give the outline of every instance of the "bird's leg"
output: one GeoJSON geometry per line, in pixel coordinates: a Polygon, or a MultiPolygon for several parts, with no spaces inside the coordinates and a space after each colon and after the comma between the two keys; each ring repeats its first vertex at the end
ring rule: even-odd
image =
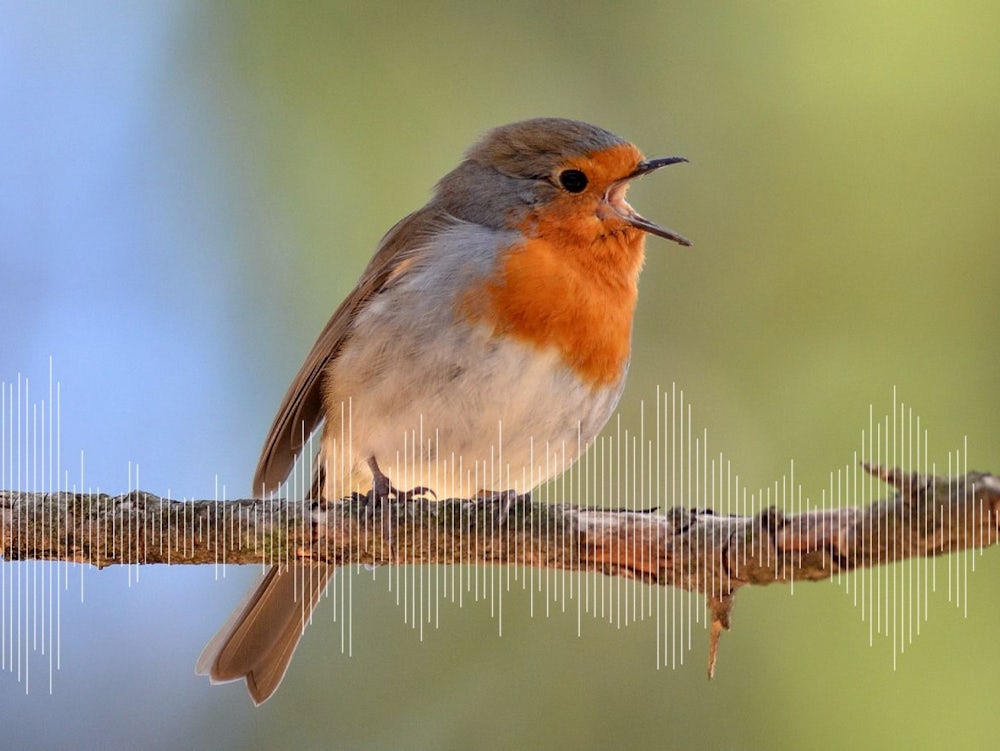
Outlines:
{"type": "Polygon", "coordinates": [[[369,507],[376,504],[380,505],[383,502],[387,500],[394,490],[389,479],[381,470],[374,456],[372,456],[366,461],[373,475],[373,483],[367,499],[369,507]]]}
{"type": "Polygon", "coordinates": [[[391,519],[391,510],[387,516],[385,507],[394,489],[389,479],[381,470],[374,456],[370,456],[367,461],[373,476],[372,486],[366,498],[364,506],[367,518],[372,519],[378,514],[383,539],[387,541],[391,549],[393,542],[393,527],[391,519]]]}
{"type": "Polygon", "coordinates": [[[423,486],[418,486],[406,491],[400,491],[392,485],[388,477],[381,470],[375,457],[371,456],[366,460],[373,476],[373,482],[372,487],[365,500],[365,510],[370,519],[378,512],[384,538],[392,545],[393,541],[393,528],[391,512],[387,513],[384,504],[392,497],[399,501],[408,502],[420,496],[436,495],[431,489],[423,486]]]}
{"type": "Polygon", "coordinates": [[[328,500],[325,487],[326,479],[326,466],[324,461],[322,452],[317,454],[315,462],[312,482],[309,494],[310,499],[324,506],[328,500]]]}
{"type": "Polygon", "coordinates": [[[424,486],[418,486],[406,491],[402,491],[393,486],[388,478],[381,470],[374,456],[366,461],[373,475],[373,486],[367,498],[368,504],[379,504],[387,500],[392,496],[399,500],[407,502],[429,494],[436,498],[434,491],[424,486]]]}

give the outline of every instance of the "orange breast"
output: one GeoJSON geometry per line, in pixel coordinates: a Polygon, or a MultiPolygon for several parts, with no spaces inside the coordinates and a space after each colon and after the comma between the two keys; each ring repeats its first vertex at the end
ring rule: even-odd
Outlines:
{"type": "Polygon", "coordinates": [[[643,258],[644,234],[628,226],[604,236],[597,235],[599,221],[592,215],[583,218],[568,206],[561,217],[559,207],[549,206],[543,217],[532,217],[529,239],[502,252],[499,274],[487,284],[485,296],[466,298],[463,309],[470,319],[491,322],[495,335],[511,336],[539,348],[556,348],[564,362],[584,381],[596,388],[616,383],[622,375],[629,357],[633,314],[637,296],[637,281],[643,258]]]}

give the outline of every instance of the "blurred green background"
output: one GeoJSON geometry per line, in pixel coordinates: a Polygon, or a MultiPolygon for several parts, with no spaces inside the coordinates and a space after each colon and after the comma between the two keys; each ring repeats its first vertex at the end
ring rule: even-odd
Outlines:
{"type": "MultiPolygon", "coordinates": [[[[631,378],[620,409],[628,426],[658,386],[683,388],[695,423],[752,494],[794,472],[805,503],[820,504],[832,471],[853,464],[872,408],[876,419],[892,409],[893,391],[920,416],[939,470],[967,440],[969,468],[999,471],[1000,320],[993,298],[999,267],[1000,8],[984,3],[514,3],[102,3],[0,4],[0,379],[45,381],[50,355],[61,384],[63,448],[80,485],[120,493],[135,462],[143,489],[180,497],[245,496],[262,438],[287,384],[336,303],[351,289],[383,231],[427,199],[432,186],[487,127],[536,115],[586,119],[631,139],[650,155],[683,154],[692,161],[634,186],[629,198],[641,212],[694,239],[690,250],[652,239],[642,280],[631,378]]],[[[71,571],[61,607],[60,664],[50,681],[43,658],[33,656],[31,686],[9,660],[0,673],[0,745],[12,748],[590,748],[651,746],[685,748],[987,747],[994,694],[998,555],[990,551],[932,563],[935,585],[918,638],[862,618],[853,588],[913,574],[905,565],[859,580],[742,592],[711,684],[704,676],[705,636],[699,624],[681,666],[656,668],[656,645],[669,625],[650,617],[627,626],[553,602],[517,587],[503,595],[502,635],[489,599],[441,604],[440,627],[413,628],[382,573],[351,577],[353,656],[341,654],[341,624],[325,604],[274,700],[255,710],[241,685],[214,687],[193,675],[193,660],[256,573],[248,570],[71,571]]],[[[50,569],[5,565],[10,582],[50,569]]]]}

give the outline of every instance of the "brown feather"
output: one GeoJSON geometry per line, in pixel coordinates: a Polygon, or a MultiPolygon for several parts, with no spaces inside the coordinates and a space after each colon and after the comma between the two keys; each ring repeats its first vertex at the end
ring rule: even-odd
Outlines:
{"type": "Polygon", "coordinates": [[[205,647],[196,665],[196,673],[209,676],[212,682],[219,683],[246,678],[248,690],[258,706],[271,696],[281,682],[304,629],[311,619],[311,614],[333,571],[333,567],[320,564],[297,564],[297,571],[284,566],[272,566],[264,578],[248,595],[205,647]]]}
{"type": "Polygon", "coordinates": [[[323,402],[323,380],[327,365],[337,354],[350,332],[352,323],[365,304],[391,281],[398,266],[420,248],[424,237],[448,224],[450,218],[432,201],[423,208],[400,221],[385,235],[355,288],[336,310],[322,331],[284,397],[266,438],[253,480],[252,491],[257,497],[263,497],[277,489],[291,471],[304,443],[324,417],[323,402]]]}
{"type": "MultiPolygon", "coordinates": [[[[266,438],[252,486],[262,496],[277,489],[290,472],[305,440],[323,419],[323,383],[328,363],[335,357],[349,335],[353,321],[369,300],[392,282],[398,269],[422,246],[423,238],[454,221],[434,201],[398,223],[385,235],[355,289],[337,309],[324,328],[286,394],[266,438]]],[[[334,568],[326,565],[307,565],[294,572],[285,567],[274,566],[212,638],[199,659],[196,672],[209,675],[215,683],[245,678],[254,703],[261,704],[278,688],[313,610],[334,568]]],[[[313,495],[318,498],[322,475],[317,474],[313,495]]]]}

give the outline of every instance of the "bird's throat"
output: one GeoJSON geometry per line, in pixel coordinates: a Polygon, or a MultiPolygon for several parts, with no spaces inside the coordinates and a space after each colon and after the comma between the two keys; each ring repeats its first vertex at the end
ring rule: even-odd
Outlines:
{"type": "Polygon", "coordinates": [[[599,237],[589,243],[567,242],[573,238],[565,233],[551,240],[543,234],[510,247],[501,253],[495,277],[487,282],[485,295],[464,300],[461,307],[467,318],[491,325],[495,336],[512,336],[531,346],[544,349],[555,348],[566,366],[581,380],[595,388],[617,385],[624,376],[630,352],[632,322],[637,296],[637,281],[643,258],[644,237],[639,231],[622,231],[599,237]]]}

